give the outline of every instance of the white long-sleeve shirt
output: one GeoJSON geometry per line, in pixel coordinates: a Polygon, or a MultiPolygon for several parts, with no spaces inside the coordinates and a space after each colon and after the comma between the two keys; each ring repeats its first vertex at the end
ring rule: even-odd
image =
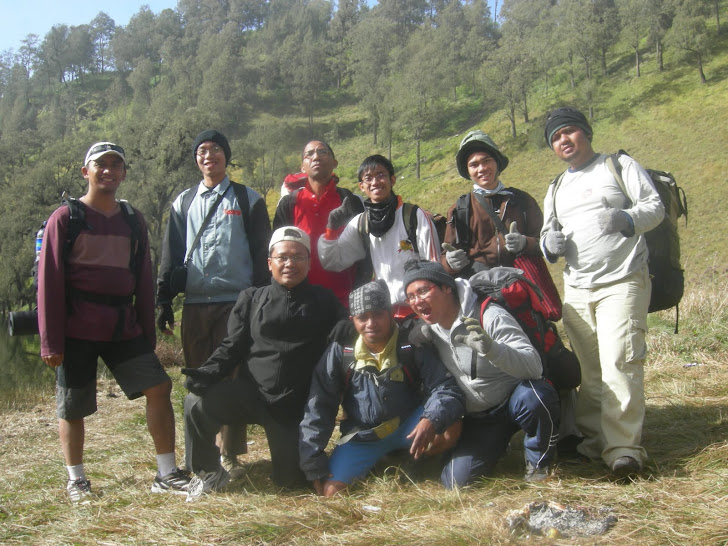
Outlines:
{"type": "Polygon", "coordinates": [[[581,288],[593,288],[621,280],[643,267],[648,262],[648,251],[643,234],[659,225],[664,216],[664,208],[657,192],[647,172],[633,159],[626,155],[620,155],[618,160],[622,166],[622,177],[629,196],[625,196],[608,167],[609,156],[602,154],[582,170],[566,170],[554,200],[554,184],[550,185],[544,203],[544,221],[540,240],[544,255],[550,258],[544,245],[545,237],[551,229],[552,221],[556,217],[566,238],[564,280],[568,285],[581,288]],[[629,215],[634,225],[634,236],[626,237],[621,233],[602,235],[598,221],[599,213],[605,210],[601,197],[606,197],[612,207],[621,209],[629,215]]]}
{"type": "MultiPolygon", "coordinates": [[[[396,211],[393,225],[382,237],[368,235],[375,278],[384,280],[389,288],[392,304],[406,302],[403,284],[405,263],[416,256],[410,243],[402,214],[402,205],[396,211]]],[[[366,256],[366,250],[358,229],[360,214],[351,219],[337,239],[328,239],[320,237],[317,244],[320,262],[325,269],[332,271],[341,271],[349,267],[366,256]]],[[[440,260],[439,241],[434,227],[429,216],[420,208],[417,212],[417,242],[420,258],[435,261],[440,260]]]]}

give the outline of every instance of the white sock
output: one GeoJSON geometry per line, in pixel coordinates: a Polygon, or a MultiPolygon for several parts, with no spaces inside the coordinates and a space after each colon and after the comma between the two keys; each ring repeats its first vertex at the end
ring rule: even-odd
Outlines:
{"type": "Polygon", "coordinates": [[[77,479],[85,479],[84,465],[82,463],[77,465],[67,466],[67,470],[69,475],[69,480],[74,481],[77,479]]]}
{"type": "Polygon", "coordinates": [[[174,451],[169,453],[161,454],[157,454],[156,456],[158,467],[158,474],[160,477],[164,477],[173,471],[176,467],[176,460],[174,451]]]}

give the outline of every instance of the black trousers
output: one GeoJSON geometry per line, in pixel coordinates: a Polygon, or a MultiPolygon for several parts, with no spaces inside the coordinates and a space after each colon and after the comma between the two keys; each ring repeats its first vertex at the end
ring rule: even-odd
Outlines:
{"type": "Polygon", "coordinates": [[[281,421],[272,415],[266,403],[261,400],[254,384],[249,380],[243,381],[238,378],[225,380],[213,386],[201,397],[190,393],[184,400],[184,410],[186,461],[187,468],[196,473],[200,471],[212,472],[220,468],[220,452],[215,442],[215,438],[222,425],[233,425],[246,423],[259,424],[265,429],[271,456],[273,481],[277,486],[290,488],[302,486],[307,483],[299,465],[299,431],[300,419],[281,421]]]}

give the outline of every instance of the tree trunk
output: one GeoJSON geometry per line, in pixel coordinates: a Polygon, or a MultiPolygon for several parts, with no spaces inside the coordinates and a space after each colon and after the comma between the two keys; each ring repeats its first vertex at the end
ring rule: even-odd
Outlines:
{"type": "Polygon", "coordinates": [[[378,124],[376,116],[374,116],[372,121],[373,125],[373,144],[377,146],[378,134],[378,124]]]}
{"type": "Polygon", "coordinates": [[[601,51],[601,62],[602,72],[603,76],[607,76],[607,72],[606,53],[606,48],[602,46],[601,51]]]}
{"type": "Polygon", "coordinates": [[[515,115],[515,106],[512,105],[510,108],[510,114],[509,118],[511,122],[511,130],[512,138],[516,138],[516,134],[515,115]]]}
{"type": "Polygon", "coordinates": [[[524,90],[523,95],[523,105],[524,123],[528,123],[529,121],[529,113],[527,99],[527,94],[524,90]]]}
{"type": "Polygon", "coordinates": [[[417,180],[420,180],[420,170],[421,152],[420,145],[421,143],[419,135],[417,135],[416,140],[416,176],[417,180]]]}
{"type": "Polygon", "coordinates": [[[703,84],[707,83],[707,80],[703,70],[702,57],[701,55],[697,55],[698,66],[701,82],[703,84]]]}
{"type": "Polygon", "coordinates": [[[635,51],[636,75],[639,78],[641,74],[640,71],[640,62],[639,51],[637,47],[634,48],[635,51]]]}
{"type": "Polygon", "coordinates": [[[496,21],[497,21],[498,8],[498,0],[496,0],[494,1],[493,20],[496,21]]]}
{"type": "Polygon", "coordinates": [[[658,69],[661,73],[662,72],[664,68],[663,59],[663,51],[662,44],[660,39],[656,39],[656,53],[658,64],[658,69]]]}

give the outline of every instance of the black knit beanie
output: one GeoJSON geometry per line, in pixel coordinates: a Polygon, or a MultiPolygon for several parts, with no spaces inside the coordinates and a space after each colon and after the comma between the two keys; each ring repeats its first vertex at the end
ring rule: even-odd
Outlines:
{"type": "Polygon", "coordinates": [[[193,155],[196,155],[197,148],[205,141],[211,141],[216,143],[223,149],[226,160],[226,165],[229,164],[231,156],[231,149],[227,139],[221,132],[214,130],[205,130],[197,135],[192,146],[193,155]]]}
{"type": "Polygon", "coordinates": [[[424,260],[410,260],[405,264],[404,283],[404,291],[413,282],[419,280],[428,280],[438,285],[443,285],[451,287],[455,291],[457,290],[455,280],[452,276],[448,274],[444,268],[439,262],[435,262],[424,260]]]}
{"type": "Polygon", "coordinates": [[[575,126],[583,129],[589,139],[591,139],[593,132],[592,128],[584,114],[575,108],[567,107],[561,107],[550,112],[547,117],[544,135],[548,145],[552,148],[552,144],[551,140],[554,134],[560,129],[567,126],[575,126]]]}

